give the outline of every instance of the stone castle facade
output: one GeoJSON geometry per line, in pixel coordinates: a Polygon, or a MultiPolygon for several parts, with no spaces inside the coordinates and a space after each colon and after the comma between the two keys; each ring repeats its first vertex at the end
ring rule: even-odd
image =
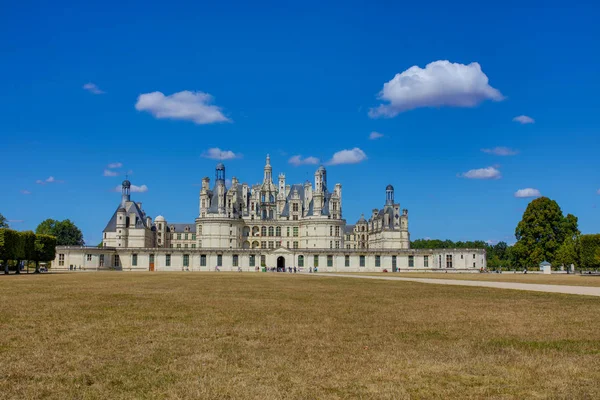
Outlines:
{"type": "Polygon", "coordinates": [[[343,219],[342,184],[328,185],[327,170],[321,165],[314,174],[314,185],[307,181],[302,184],[286,184],[285,175],[279,173],[277,184],[273,182],[272,166],[267,154],[262,183],[250,186],[233,177],[228,188],[226,184],[226,171],[223,163],[217,163],[212,189],[208,177],[203,178],[199,198],[199,212],[194,222],[172,223],[159,215],[153,220],[142,210],[142,203],[131,201],[131,183],[126,179],[122,184],[121,202],[103,232],[102,249],[58,248],[55,266],[70,269],[82,265],[99,268],[123,268],[153,270],[183,269],[214,270],[218,267],[253,270],[260,266],[295,267],[322,267],[326,270],[355,270],[415,268],[455,268],[454,256],[459,256],[462,261],[469,254],[471,262],[464,262],[459,268],[485,268],[485,253],[480,250],[457,250],[448,258],[445,250],[443,262],[441,255],[430,251],[411,251],[408,227],[408,211],[395,202],[393,185],[388,185],[385,190],[385,201],[382,208],[373,209],[368,220],[363,216],[351,226],[343,219]],[[325,258],[319,265],[319,257],[325,258]]]}

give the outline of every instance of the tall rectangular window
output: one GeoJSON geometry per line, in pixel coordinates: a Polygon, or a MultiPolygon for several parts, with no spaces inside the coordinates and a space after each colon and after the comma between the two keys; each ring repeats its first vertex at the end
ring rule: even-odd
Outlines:
{"type": "Polygon", "coordinates": [[[192,245],[191,243],[191,248],[196,248],[196,244],[194,242],[192,245]]]}
{"type": "Polygon", "coordinates": [[[448,268],[452,268],[452,255],[446,255],[446,267],[448,268]]]}
{"type": "Polygon", "coordinates": [[[188,254],[184,254],[183,257],[183,266],[185,267],[189,267],[189,256],[188,254]]]}
{"type": "Polygon", "coordinates": [[[266,257],[265,255],[261,255],[261,266],[266,266],[266,257]]]}
{"type": "Polygon", "coordinates": [[[171,256],[170,254],[166,254],[165,257],[165,264],[166,266],[170,266],[171,264],[171,256]]]}
{"type": "Polygon", "coordinates": [[[428,267],[429,265],[428,266],[429,262],[428,264],[429,257],[427,255],[425,256],[424,257],[424,267],[428,267]]]}
{"type": "Polygon", "coordinates": [[[232,258],[232,264],[234,267],[238,267],[238,255],[233,255],[232,258]]]}
{"type": "Polygon", "coordinates": [[[375,267],[380,267],[381,265],[381,259],[379,255],[376,255],[375,258],[375,267]]]}
{"type": "Polygon", "coordinates": [[[409,255],[408,258],[408,266],[410,267],[414,267],[414,257],[413,255],[409,255]]]}
{"type": "Polygon", "coordinates": [[[269,249],[273,249],[274,247],[274,243],[273,241],[269,241],[268,243],[268,247],[269,249]]]}
{"type": "Polygon", "coordinates": [[[328,267],[332,267],[333,265],[333,257],[332,255],[328,255],[327,258],[327,265],[328,267]]]}
{"type": "Polygon", "coordinates": [[[181,234],[179,234],[181,233],[177,234],[177,239],[180,240],[181,240],[181,234]]]}
{"type": "Polygon", "coordinates": [[[338,237],[340,236],[340,228],[341,227],[337,226],[335,228],[335,236],[338,237]]]}
{"type": "Polygon", "coordinates": [[[61,253],[60,255],[59,253],[59,266],[64,266],[65,255],[61,253]]]}
{"type": "Polygon", "coordinates": [[[299,220],[298,219],[298,215],[294,214],[292,219],[295,221],[299,220]]]}
{"type": "Polygon", "coordinates": [[[222,266],[222,254],[218,254],[217,257],[217,266],[222,266]]]}
{"type": "Polygon", "coordinates": [[[298,203],[293,203],[293,212],[297,212],[298,210],[298,203]]]}
{"type": "Polygon", "coordinates": [[[350,265],[350,257],[349,255],[345,255],[345,267],[349,267],[350,265]]]}
{"type": "Polygon", "coordinates": [[[92,261],[92,254],[87,254],[86,256],[86,260],[88,261],[92,261]]]}
{"type": "Polygon", "coordinates": [[[397,256],[393,255],[395,256],[392,256],[392,268],[396,268],[397,266],[397,256]]]}
{"type": "Polygon", "coordinates": [[[314,255],[313,259],[313,263],[314,267],[318,267],[319,263],[319,259],[318,255],[314,255]]]}
{"type": "Polygon", "coordinates": [[[192,234],[192,240],[196,240],[196,234],[192,234]]]}
{"type": "Polygon", "coordinates": [[[137,254],[133,254],[132,257],[132,266],[137,266],[138,256],[137,254]]]}
{"type": "Polygon", "coordinates": [[[200,266],[206,266],[207,262],[207,258],[205,254],[202,254],[200,257],[200,266]]]}
{"type": "Polygon", "coordinates": [[[293,228],[293,237],[298,237],[298,227],[296,226],[294,227],[293,228]]]}
{"type": "Polygon", "coordinates": [[[335,241],[335,248],[338,249],[340,248],[340,243],[339,241],[335,241]]]}
{"type": "Polygon", "coordinates": [[[186,233],[185,232],[184,239],[187,240],[188,240],[189,235],[188,237],[188,235],[190,234],[186,233]]]}
{"type": "Polygon", "coordinates": [[[264,241],[262,241],[261,244],[261,249],[266,249],[266,245],[268,244],[264,241]]]}
{"type": "Polygon", "coordinates": [[[287,227],[287,235],[289,238],[290,234],[290,227],[287,227]]]}
{"type": "Polygon", "coordinates": [[[293,249],[298,249],[298,241],[294,241],[293,244],[293,249]]]}
{"type": "Polygon", "coordinates": [[[120,257],[117,255],[115,255],[114,258],[114,266],[116,267],[120,267],[120,257]]]}
{"type": "Polygon", "coordinates": [[[330,236],[333,236],[333,226],[330,226],[330,236]]]}
{"type": "Polygon", "coordinates": [[[155,256],[154,254],[150,254],[149,257],[149,264],[154,264],[155,260],[155,256]]]}
{"type": "Polygon", "coordinates": [[[299,267],[303,267],[304,265],[304,257],[303,255],[299,255],[298,258],[298,265],[299,267]]]}
{"type": "Polygon", "coordinates": [[[363,255],[362,254],[359,258],[359,266],[361,267],[365,267],[365,256],[363,255]]]}
{"type": "Polygon", "coordinates": [[[255,265],[255,254],[254,256],[253,254],[249,256],[249,265],[250,267],[254,267],[255,265]]]}
{"type": "Polygon", "coordinates": [[[102,267],[104,266],[105,259],[104,254],[101,254],[99,258],[99,266],[102,267]]]}

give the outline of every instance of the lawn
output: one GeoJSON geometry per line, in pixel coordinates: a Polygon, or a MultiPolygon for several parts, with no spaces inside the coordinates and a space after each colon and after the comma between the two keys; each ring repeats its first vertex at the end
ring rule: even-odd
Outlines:
{"type": "Polygon", "coordinates": [[[505,272],[501,274],[493,273],[444,273],[440,272],[424,273],[414,273],[353,273],[357,275],[390,276],[394,277],[413,278],[445,279],[458,280],[489,281],[540,284],[600,287],[600,276],[582,276],[578,274],[554,274],[550,275],[540,274],[505,272]]]}
{"type": "Polygon", "coordinates": [[[199,399],[374,398],[394,399],[407,398],[600,398],[600,299],[591,297],[414,283],[283,274],[215,273],[105,273],[0,276],[0,398],[102,399],[113,398],[199,399]]]}

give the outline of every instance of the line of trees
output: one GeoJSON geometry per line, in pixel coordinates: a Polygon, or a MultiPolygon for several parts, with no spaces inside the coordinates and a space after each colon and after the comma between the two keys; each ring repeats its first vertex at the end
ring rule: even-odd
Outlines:
{"type": "Polygon", "coordinates": [[[537,268],[542,261],[547,261],[556,267],[561,265],[568,267],[572,264],[581,269],[600,269],[600,234],[581,235],[578,226],[578,218],[571,214],[564,215],[557,202],[546,197],[540,197],[530,202],[515,230],[516,243],[510,247],[506,242],[500,242],[494,245],[479,241],[454,242],[449,240],[421,239],[411,242],[411,247],[416,249],[435,248],[485,248],[487,255],[487,264],[489,269],[508,268],[537,268]]]}
{"type": "Polygon", "coordinates": [[[41,234],[38,235],[31,231],[24,231],[20,232],[6,228],[0,228],[0,260],[4,264],[4,274],[9,274],[8,265],[10,261],[16,262],[16,274],[20,273],[20,264],[24,261],[34,261],[36,266],[35,272],[39,274],[39,262],[51,262],[55,257],[55,249],[57,245],[57,239],[53,236],[41,234]]]}

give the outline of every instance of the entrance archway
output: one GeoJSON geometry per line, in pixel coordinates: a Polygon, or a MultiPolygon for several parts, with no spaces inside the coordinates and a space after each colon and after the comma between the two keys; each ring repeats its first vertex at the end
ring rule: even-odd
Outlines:
{"type": "Polygon", "coordinates": [[[285,272],[285,259],[283,256],[279,256],[277,259],[277,270],[280,271],[285,272]]]}

